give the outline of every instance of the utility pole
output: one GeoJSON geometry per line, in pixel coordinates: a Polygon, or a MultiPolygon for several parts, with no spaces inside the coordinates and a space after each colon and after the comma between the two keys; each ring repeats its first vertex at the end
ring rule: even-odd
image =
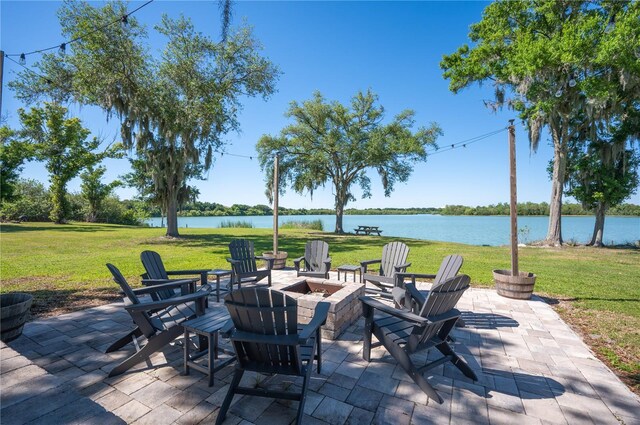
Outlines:
{"type": "Polygon", "coordinates": [[[274,161],[274,169],[273,192],[273,255],[276,256],[278,252],[278,206],[279,184],[279,177],[278,173],[279,167],[279,155],[276,153],[274,161]]]}
{"type": "Polygon", "coordinates": [[[3,82],[4,64],[4,60],[5,54],[3,50],[0,50],[0,115],[2,111],[2,100],[3,82]]]}
{"type": "Polygon", "coordinates": [[[508,134],[510,157],[510,208],[511,230],[511,270],[512,276],[519,276],[518,263],[518,246],[517,223],[517,195],[516,172],[516,158],[515,135],[514,119],[511,119],[508,129],[508,134]]]}

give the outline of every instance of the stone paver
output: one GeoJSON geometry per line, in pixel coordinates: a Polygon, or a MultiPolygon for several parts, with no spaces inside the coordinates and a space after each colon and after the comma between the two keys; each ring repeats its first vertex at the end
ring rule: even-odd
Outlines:
{"type": "MultiPolygon", "coordinates": [[[[334,341],[323,340],[323,365],[321,374],[312,373],[303,419],[305,424],[537,424],[640,424],[640,401],[589,349],[549,306],[540,300],[518,301],[499,297],[493,290],[471,288],[458,303],[467,327],[454,329],[455,349],[478,375],[478,381],[472,382],[449,363],[432,369],[425,375],[444,400],[441,404],[427,398],[383,347],[372,350],[372,363],[362,360],[363,319],[359,320],[334,341]]],[[[112,304],[27,323],[22,337],[8,344],[0,344],[0,420],[1,424],[69,424],[73,423],[202,424],[214,422],[232,377],[233,366],[217,371],[214,387],[208,387],[206,377],[194,370],[190,376],[182,376],[182,352],[180,346],[170,346],[152,358],[152,365],[141,363],[129,373],[113,378],[106,378],[112,367],[132,352],[132,346],[108,355],[103,352],[107,346],[131,328],[131,320],[120,304],[112,304]]],[[[224,424],[289,424],[295,419],[298,402],[236,396],[224,424]]],[[[242,384],[299,389],[302,379],[293,377],[268,377],[246,373],[242,384]]],[[[417,353],[413,359],[418,366],[438,358],[439,352],[417,353]]],[[[274,282],[293,282],[296,276],[290,271],[273,271],[274,282]]],[[[221,308],[220,304],[210,301],[210,308],[221,308]]]]}

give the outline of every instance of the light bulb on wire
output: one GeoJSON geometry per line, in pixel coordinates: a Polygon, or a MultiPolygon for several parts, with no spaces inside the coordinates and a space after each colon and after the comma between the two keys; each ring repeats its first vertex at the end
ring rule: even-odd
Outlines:
{"type": "Polygon", "coordinates": [[[58,49],[60,55],[64,55],[66,52],[66,43],[61,43],[59,47],[59,51],[58,49]]]}
{"type": "Polygon", "coordinates": [[[21,65],[25,65],[26,63],[26,55],[23,53],[21,53],[19,57],[19,64],[21,65]]]}
{"type": "Polygon", "coordinates": [[[557,98],[558,98],[562,97],[563,93],[562,89],[560,89],[556,91],[555,96],[557,98]]]}
{"type": "Polygon", "coordinates": [[[574,76],[573,76],[569,79],[568,84],[568,86],[573,88],[574,87],[577,85],[577,82],[574,76]]]}

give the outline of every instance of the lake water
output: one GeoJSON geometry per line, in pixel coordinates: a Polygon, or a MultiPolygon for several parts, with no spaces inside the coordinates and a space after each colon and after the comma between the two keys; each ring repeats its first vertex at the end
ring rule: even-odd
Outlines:
{"type": "MultiPolygon", "coordinates": [[[[508,216],[452,216],[430,215],[345,215],[343,219],[343,227],[346,232],[351,232],[359,225],[379,226],[384,236],[455,242],[476,245],[505,245],[509,243],[510,221],[508,216]]],[[[613,244],[634,243],[640,239],[640,217],[605,217],[604,244],[613,244]]],[[[273,216],[242,216],[240,217],[179,217],[178,222],[179,227],[202,228],[218,228],[222,221],[247,221],[252,223],[254,228],[272,228],[273,216]]],[[[595,218],[591,216],[569,216],[562,218],[562,232],[564,241],[588,242],[592,235],[595,218]]],[[[526,230],[518,237],[521,244],[544,239],[548,226],[548,217],[537,217],[526,216],[518,218],[518,228],[526,230]]],[[[302,215],[300,216],[280,216],[280,224],[290,221],[300,221],[321,220],[325,231],[332,231],[335,227],[335,215],[302,215]]],[[[160,226],[160,218],[152,218],[146,221],[151,226],[160,226]]]]}

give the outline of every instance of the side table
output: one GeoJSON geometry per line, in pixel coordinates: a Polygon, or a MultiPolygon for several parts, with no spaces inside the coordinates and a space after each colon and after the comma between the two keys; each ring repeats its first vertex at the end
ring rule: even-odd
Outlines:
{"type": "Polygon", "coordinates": [[[183,322],[182,325],[184,329],[184,369],[185,375],[189,375],[190,367],[208,375],[208,387],[213,386],[214,372],[220,369],[235,360],[235,355],[227,358],[215,365],[215,359],[218,359],[218,333],[229,322],[230,317],[226,308],[221,308],[216,311],[210,312],[202,316],[183,322]],[[206,338],[207,345],[206,350],[202,346],[200,351],[192,355],[190,353],[189,332],[206,338]],[[204,365],[199,364],[194,361],[207,353],[208,362],[204,365]]]}
{"type": "Polygon", "coordinates": [[[215,276],[216,280],[216,299],[218,303],[220,300],[220,291],[221,277],[230,276],[228,280],[227,292],[232,290],[232,284],[231,279],[232,271],[224,269],[214,269],[208,271],[208,275],[215,276]]]}
{"type": "MultiPolygon", "coordinates": [[[[356,272],[361,270],[361,267],[356,265],[342,265],[337,268],[338,274],[338,280],[340,280],[340,273],[343,272],[344,274],[344,281],[346,281],[348,272],[352,272],[353,274],[353,281],[356,282],[356,272]]],[[[360,275],[360,279],[361,281],[361,277],[360,275]]]]}

